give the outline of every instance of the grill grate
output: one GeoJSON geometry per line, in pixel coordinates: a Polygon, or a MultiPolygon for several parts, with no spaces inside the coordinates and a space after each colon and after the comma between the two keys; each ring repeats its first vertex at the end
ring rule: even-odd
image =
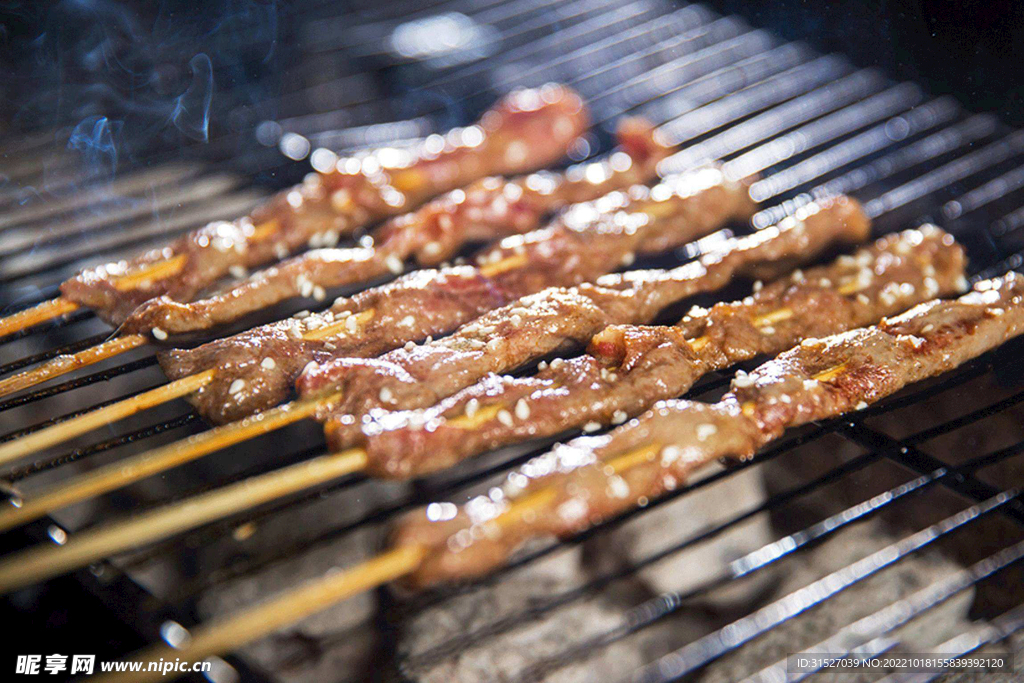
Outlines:
{"type": "MultiPolygon", "coordinates": [[[[969,114],[950,98],[928,99],[924,90],[774,36],[698,5],[678,9],[665,2],[608,0],[553,3],[542,0],[443,0],[402,15],[403,4],[332,18],[330,4],[312,5],[299,15],[306,68],[281,99],[258,107],[277,115],[255,127],[256,138],[298,160],[319,146],[346,148],[426,134],[466,119],[496,92],[560,78],[582,91],[600,124],[581,157],[608,149],[610,128],[622,114],[644,114],[685,149],[665,165],[674,172],[719,159],[736,175],[763,174],[750,192],[767,206],[753,219],[754,228],[766,227],[813,198],[843,192],[863,200],[880,234],[929,217],[940,221],[967,246],[975,278],[1022,265],[1020,228],[1024,223],[1024,137],[987,114],[969,114]],[[444,67],[425,65],[379,49],[400,21],[458,11],[487,30],[494,51],[485,59],[444,67]],[[337,63],[341,52],[366,71],[316,73],[314,66],[337,63]],[[396,92],[380,92],[378,82],[391,82],[396,92]]],[[[858,454],[656,551],[424,649],[399,664],[407,671],[443,660],[593,596],[648,567],[722,537],[751,519],[772,513],[887,463],[905,474],[898,485],[855,503],[732,561],[690,590],[657,594],[622,613],[616,625],[522,668],[517,678],[534,681],[620,641],[631,639],[690,606],[695,599],[788,560],[851,527],[944,490],[957,495],[962,509],[662,656],[638,672],[637,681],[676,681],[914,554],[999,518],[1024,523],[1018,491],[995,488],[981,473],[1024,453],[1024,439],[955,463],[932,453],[934,442],[1012,412],[1024,399],[1011,362],[1022,346],[1012,341],[1007,347],[847,419],[809,426],[750,461],[725,469],[566,542],[532,549],[485,581],[429,592],[394,606],[383,596],[385,630],[439,604],[498,587],[508,576],[642,519],[651,511],[718,485],[747,470],[767,467],[838,439],[858,454]],[[988,377],[1009,387],[1000,399],[900,437],[873,422],[954,394],[988,377]]],[[[83,266],[160,242],[212,219],[240,214],[267,193],[237,172],[249,162],[255,175],[295,166],[291,160],[252,153],[225,164],[233,148],[251,146],[240,133],[213,138],[205,161],[184,162],[168,151],[115,176],[77,168],[67,153],[47,165],[33,157],[52,137],[45,134],[8,149],[8,175],[27,187],[55,169],[68,171],[39,197],[0,220],[2,306],[15,311],[54,296],[56,283],[83,266]]],[[[189,606],[171,619],[189,625],[204,595],[393,520],[397,513],[441,497],[458,497],[493,480],[552,444],[538,441],[468,462],[341,519],[333,519],[272,548],[256,548],[159,591],[140,592],[137,614],[171,615],[170,605],[189,606]]],[[[373,497],[382,484],[353,476],[167,540],[82,573],[85,582],[138,579],[162,564],[239,541],[236,531],[322,506],[373,497]]],[[[87,528],[121,507],[142,510],[308,458],[323,448],[292,427],[269,441],[274,457],[247,458],[246,448],[212,456],[156,487],[138,486],[106,502],[99,513],[31,525],[36,538],[87,528]]],[[[0,401],[0,412],[22,427],[0,437],[1,443],[153,387],[155,356],[142,350],[137,358],[0,401]],[[88,387],[105,387],[98,403],[88,387]]],[[[1024,546],[1009,537],[1005,548],[841,629],[812,649],[845,652],[862,647],[885,652],[897,628],[1022,559],[1024,546]]],[[[198,427],[198,419],[177,405],[154,423],[152,417],[4,472],[12,496],[30,492],[35,480],[58,481],[68,469],[139,452],[198,427]]],[[[93,315],[80,313],[1,340],[0,371],[5,374],[94,343],[108,334],[93,315]]],[[[966,653],[1012,634],[1023,625],[1017,608],[941,646],[966,653]]],[[[731,375],[715,372],[690,392],[701,400],[719,395],[731,375]]],[[[753,680],[778,680],[785,672],[784,661],[755,672],[753,680]]],[[[21,196],[12,190],[0,195],[0,205],[12,208],[21,196]]],[[[161,618],[138,624],[154,640],[161,618]]]]}

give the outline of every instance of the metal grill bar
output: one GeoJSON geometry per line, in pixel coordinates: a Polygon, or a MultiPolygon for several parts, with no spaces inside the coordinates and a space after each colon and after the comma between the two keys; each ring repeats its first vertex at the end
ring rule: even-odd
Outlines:
{"type": "MultiPolygon", "coordinates": [[[[831,637],[803,652],[830,653],[841,656],[864,651],[850,646],[853,641],[866,645],[912,620],[956,595],[972,587],[984,579],[1024,558],[1024,542],[1020,542],[938,582],[873,614],[858,620],[839,631],[831,637]]],[[[787,665],[784,659],[745,680],[751,683],[766,683],[779,680],[782,675],[788,681],[800,681],[812,674],[794,677],[786,674],[787,665]]],[[[883,641],[887,646],[892,647],[893,641],[883,641]]],[[[867,649],[866,654],[876,653],[875,649],[867,649]]]]}
{"type": "MultiPolygon", "coordinates": [[[[1010,610],[982,626],[946,642],[935,648],[935,652],[957,657],[968,655],[983,647],[1002,641],[1024,628],[1024,608],[1019,607],[1010,610]]],[[[937,673],[933,674],[928,673],[922,674],[899,673],[882,678],[878,683],[925,683],[938,679],[942,674],[937,673]]]]}
{"type": "MultiPolygon", "coordinates": [[[[669,122],[665,129],[696,143],[671,162],[687,166],[712,158],[728,158],[727,171],[740,175],[785,166],[753,186],[756,199],[789,198],[757,216],[766,225],[814,196],[873,189],[870,209],[876,216],[930,197],[944,197],[941,217],[951,221],[1015,195],[1024,185],[1024,167],[1004,168],[1024,151],[1019,133],[994,142],[990,138],[1005,132],[992,116],[977,116],[958,121],[961,111],[951,100],[940,98],[919,106],[924,94],[912,84],[895,85],[870,72],[857,72],[836,57],[815,58],[809,50],[789,44],[776,49],[772,37],[697,7],[666,15],[658,2],[634,2],[619,12],[611,1],[590,15],[579,2],[559,16],[571,17],[567,44],[547,33],[543,3],[527,1],[502,5],[490,2],[436,3],[438,7],[459,7],[501,24],[502,36],[521,46],[491,60],[505,70],[496,83],[522,83],[538,74],[556,76],[599,65],[576,85],[601,92],[593,104],[604,122],[633,109],[669,122]],[[945,165],[908,179],[918,167],[942,160],[945,165]],[[961,156],[964,147],[983,140],[988,146],[961,156]],[[903,184],[883,188],[889,178],[903,184]]],[[[858,414],[857,423],[813,426],[754,461],[756,465],[833,432],[872,450],[816,479],[793,488],[638,563],[638,568],[712,537],[745,519],[819,488],[823,482],[889,458],[923,474],[883,497],[854,506],[854,516],[828,520],[761,550],[742,567],[734,563],[722,582],[755,571],[834,531],[937,483],[977,497],[986,497],[966,466],[954,470],[918,451],[916,446],[1011,408],[1024,400],[1024,391],[903,439],[892,439],[861,424],[866,417],[925,400],[1004,364],[1007,357],[998,351],[937,382],[858,414]]],[[[398,511],[441,493],[459,492],[524,460],[529,453],[372,511],[307,543],[296,543],[237,567],[200,577],[177,594],[188,598],[222,582],[245,576],[365,525],[390,519],[398,511]]],[[[14,480],[195,422],[194,414],[189,414],[10,472],[14,480]]],[[[1012,491],[973,506],[928,538],[918,533],[894,546],[897,559],[992,511],[1015,514],[1021,509],[1012,491]]],[[[634,567],[553,597],[518,618],[503,620],[469,636],[471,641],[545,613],[606,585],[634,567]]],[[[232,518],[147,549],[129,560],[129,571],[192,542],[209,540],[240,519],[232,518]]],[[[663,596],[663,602],[643,605],[628,614],[621,629],[605,636],[610,643],[681,607],[682,596],[663,596]]],[[[365,481],[354,477],[243,516],[242,520],[261,518],[365,481]]],[[[388,103],[363,90],[359,107],[348,107],[334,119],[342,123],[390,112],[388,103]]],[[[818,602],[800,591],[776,603],[771,627],[818,602]]],[[[996,237],[1006,236],[1024,224],[1024,208],[997,221],[989,231],[996,237]]],[[[844,569],[838,591],[886,567],[888,563],[844,569]]],[[[1024,453],[1023,442],[971,461],[973,469],[1024,453]]],[[[717,636],[715,647],[735,648],[723,638],[739,632],[756,634],[751,615],[717,636]]],[[[521,558],[495,575],[494,580],[562,547],[556,544],[521,558]]],[[[455,68],[436,81],[456,85],[471,82],[473,69],[455,68]]],[[[435,125],[425,118],[376,127],[378,134],[408,124],[419,133],[435,125]]],[[[144,243],[135,239],[91,249],[89,257],[144,243]]],[[[72,265],[77,259],[53,252],[44,272],[72,265]]],[[[44,352],[0,366],[0,373],[15,370],[54,352],[44,352]]],[[[635,511],[593,529],[574,543],[642,514],[635,511]]],[[[695,393],[719,390],[729,379],[724,374],[701,384],[695,393]]],[[[66,382],[47,394],[32,392],[25,404],[77,388],[66,382]]],[[[75,237],[104,235],[110,221],[97,221],[75,237]]],[[[875,627],[884,628],[900,603],[873,615],[875,627]]],[[[70,234],[46,238],[47,253],[70,243],[70,234]]],[[[414,605],[447,599],[454,591],[430,593],[414,605]]],[[[676,495],[719,481],[732,472],[721,472],[676,495]]],[[[16,282],[33,274],[26,266],[1,281],[16,282]]],[[[329,117],[292,119],[298,130],[329,117]]],[[[564,661],[562,657],[529,670],[534,676],[564,661]]],[[[27,254],[25,243],[9,243],[11,255],[27,254]]],[[[1020,253],[1004,259],[1004,266],[1021,267],[1020,253]]],[[[695,652],[708,661],[719,655],[706,648],[695,652]]],[[[922,613],[927,601],[901,603],[922,613]]],[[[258,467],[230,478],[236,481],[259,471],[258,467]]],[[[151,242],[173,232],[168,231],[144,239],[151,242]]],[[[380,36],[393,23],[379,25],[380,36]]],[[[225,483],[204,484],[201,491],[225,483]]],[[[588,646],[607,644],[599,638],[588,646]]],[[[461,590],[478,590],[482,583],[461,590]]]]}
{"type": "Polygon", "coordinates": [[[1018,497],[1018,491],[1007,491],[965,509],[959,513],[868,556],[857,562],[833,573],[749,615],[662,658],[638,672],[635,680],[645,683],[658,683],[677,680],[686,674],[700,668],[715,659],[857,583],[871,576],[957,530],[989,514],[1018,497]]]}

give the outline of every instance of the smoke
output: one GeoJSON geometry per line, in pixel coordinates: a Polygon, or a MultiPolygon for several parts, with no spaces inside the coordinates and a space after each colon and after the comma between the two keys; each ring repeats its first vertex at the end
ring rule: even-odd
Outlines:
{"type": "Polygon", "coordinates": [[[24,127],[64,127],[80,137],[85,127],[91,132],[99,117],[121,122],[120,140],[122,161],[137,153],[205,143],[221,134],[247,127],[247,119],[232,120],[236,112],[268,99],[268,94],[277,90],[278,8],[275,0],[215,0],[205,3],[171,0],[136,4],[123,0],[61,0],[55,3],[7,2],[14,18],[10,23],[0,22],[8,30],[9,64],[5,66],[4,105],[9,109],[9,118],[24,127]]]}
{"type": "Polygon", "coordinates": [[[111,121],[106,117],[88,117],[75,126],[70,135],[67,145],[68,149],[77,150],[88,167],[99,170],[112,176],[117,170],[118,152],[117,139],[123,127],[120,121],[111,121]]]}
{"type": "Polygon", "coordinates": [[[213,70],[210,58],[204,53],[199,53],[190,62],[193,78],[187,90],[176,99],[170,119],[183,134],[194,140],[205,142],[209,140],[210,109],[213,95],[213,70]]]}

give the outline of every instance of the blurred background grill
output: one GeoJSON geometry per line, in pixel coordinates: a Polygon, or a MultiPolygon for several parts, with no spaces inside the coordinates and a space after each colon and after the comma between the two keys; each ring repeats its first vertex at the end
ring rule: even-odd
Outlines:
{"type": "MultiPolygon", "coordinates": [[[[1019,8],[997,3],[941,14],[938,3],[896,8],[861,2],[803,8],[798,2],[681,4],[667,0],[435,0],[339,4],[315,1],[300,4],[216,3],[200,11],[170,2],[153,14],[97,2],[18,8],[8,17],[0,169],[0,305],[6,314],[54,297],[58,283],[84,266],[130,254],[215,219],[240,216],[270,192],[302,179],[320,147],[340,151],[410,140],[466,122],[512,88],[564,81],[582,92],[598,125],[572,153],[575,161],[608,151],[615,122],[624,114],[646,115],[683,149],[669,165],[678,171],[721,158],[737,171],[763,175],[751,190],[764,207],[752,224],[762,228],[814,197],[845,191],[864,201],[880,234],[933,219],[966,245],[975,277],[1020,267],[1024,218],[1024,135],[1011,127],[1020,123],[1019,8]]],[[[848,419],[802,428],[751,463],[730,467],[567,543],[538,545],[487,581],[412,597],[383,589],[333,609],[217,663],[213,680],[568,680],[783,679],[785,654],[805,648],[886,651],[1018,649],[1023,509],[1018,499],[1024,443],[1020,341],[848,419]]],[[[371,555],[395,514],[422,503],[482,490],[549,442],[495,452],[409,486],[357,477],[232,518],[10,596],[3,605],[9,622],[25,625],[8,643],[8,667],[18,652],[93,652],[110,659],[322,573],[371,555]]],[[[296,427],[223,452],[3,537],[7,549],[49,539],[309,457],[324,450],[317,426],[296,427]]],[[[0,402],[5,441],[163,382],[151,350],[143,350],[0,402]]],[[[12,496],[203,429],[183,401],[132,418],[3,473],[12,496]]],[[[87,312],[2,340],[0,370],[4,374],[102,340],[110,331],[87,312]]],[[[701,381],[692,396],[712,401],[728,386],[728,372],[701,381]]],[[[682,250],[659,266],[694,256],[682,250]]]]}

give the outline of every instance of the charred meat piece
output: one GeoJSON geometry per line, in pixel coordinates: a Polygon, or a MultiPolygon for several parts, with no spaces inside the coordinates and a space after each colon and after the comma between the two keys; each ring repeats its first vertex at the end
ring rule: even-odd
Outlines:
{"type": "Polygon", "coordinates": [[[396,531],[395,544],[423,546],[427,557],[410,581],[419,586],[482,574],[500,565],[528,538],[551,535],[564,538],[685,484],[690,475],[720,458],[746,459],[793,427],[862,409],[914,382],[946,372],[1024,332],[1024,277],[1014,273],[976,284],[975,290],[952,301],[934,300],[873,326],[804,342],[748,374],[738,373],[729,392],[716,404],[679,400],[663,401],[639,417],[605,435],[577,439],[527,463],[509,476],[506,485],[461,507],[438,503],[405,519],[396,531]]]}
{"type": "Polygon", "coordinates": [[[651,125],[639,119],[626,119],[619,129],[620,150],[603,160],[571,167],[563,173],[543,172],[507,181],[495,175],[431,201],[416,211],[388,220],[358,247],[334,248],[338,233],[310,242],[314,249],[258,273],[217,294],[191,302],[178,302],[165,295],[142,304],[125,322],[125,331],[148,333],[155,328],[164,333],[193,332],[229,322],[289,298],[304,297],[323,301],[325,290],[402,272],[407,259],[414,257],[421,266],[435,266],[451,258],[469,242],[489,241],[538,229],[544,216],[567,205],[594,200],[611,192],[648,182],[656,176],[656,165],[673,151],[658,140],[659,136],[651,125]]]}
{"type": "Polygon", "coordinates": [[[370,357],[429,336],[445,334],[491,310],[550,286],[569,287],[610,272],[632,259],[635,252],[681,244],[714,231],[731,220],[748,219],[754,208],[745,184],[726,181],[718,169],[710,168],[668,179],[653,188],[635,186],[628,191],[612,193],[594,202],[574,205],[547,228],[507,238],[475,259],[476,265],[414,272],[393,282],[335,302],[329,310],[300,319],[280,321],[189,350],[170,351],[160,357],[168,376],[177,378],[216,367],[216,378],[193,396],[193,403],[211,422],[227,422],[267,408],[287,398],[304,366],[347,357],[370,357]]]}
{"type": "Polygon", "coordinates": [[[91,268],[61,286],[62,297],[93,310],[108,322],[119,325],[139,304],[161,295],[185,302],[228,273],[233,267],[252,268],[283,258],[315,239],[333,239],[379,220],[407,212],[435,195],[461,187],[485,176],[523,173],[555,163],[589,124],[580,96],[564,86],[551,85],[538,89],[513,92],[487,111],[476,125],[450,131],[446,136],[433,135],[411,149],[384,148],[367,154],[339,159],[330,169],[309,175],[307,182],[278,194],[247,217],[231,222],[217,222],[128,261],[121,261],[91,268]]]}
{"type": "Polygon", "coordinates": [[[361,441],[363,429],[379,419],[388,420],[388,412],[428,407],[494,372],[506,372],[555,351],[585,344],[607,325],[647,323],[667,306],[696,294],[722,288],[736,276],[748,273],[752,267],[795,258],[810,260],[830,243],[863,241],[869,233],[869,222],[856,201],[843,197],[819,205],[810,205],[786,223],[749,237],[733,239],[694,262],[669,270],[634,271],[600,278],[597,283],[568,288],[551,288],[490,312],[446,338],[423,345],[398,349],[376,359],[341,358],[308,368],[299,379],[298,388],[303,396],[340,390],[343,396],[328,409],[325,431],[331,448],[341,448],[361,441]]]}
{"type": "Polygon", "coordinates": [[[879,239],[875,244],[825,266],[813,268],[769,284],[742,301],[717,304],[709,310],[695,308],[675,326],[643,326],[619,325],[606,328],[590,341],[590,354],[567,360],[558,359],[530,378],[493,375],[425,410],[407,411],[363,427],[370,472],[377,476],[400,478],[420,476],[451,466],[479,452],[532,438],[555,435],[573,428],[595,429],[603,425],[621,423],[645,410],[658,401],[681,396],[703,375],[764,354],[780,353],[805,338],[824,336],[866,325],[938,296],[950,296],[964,283],[964,252],[948,234],[931,225],[879,239]]]}

